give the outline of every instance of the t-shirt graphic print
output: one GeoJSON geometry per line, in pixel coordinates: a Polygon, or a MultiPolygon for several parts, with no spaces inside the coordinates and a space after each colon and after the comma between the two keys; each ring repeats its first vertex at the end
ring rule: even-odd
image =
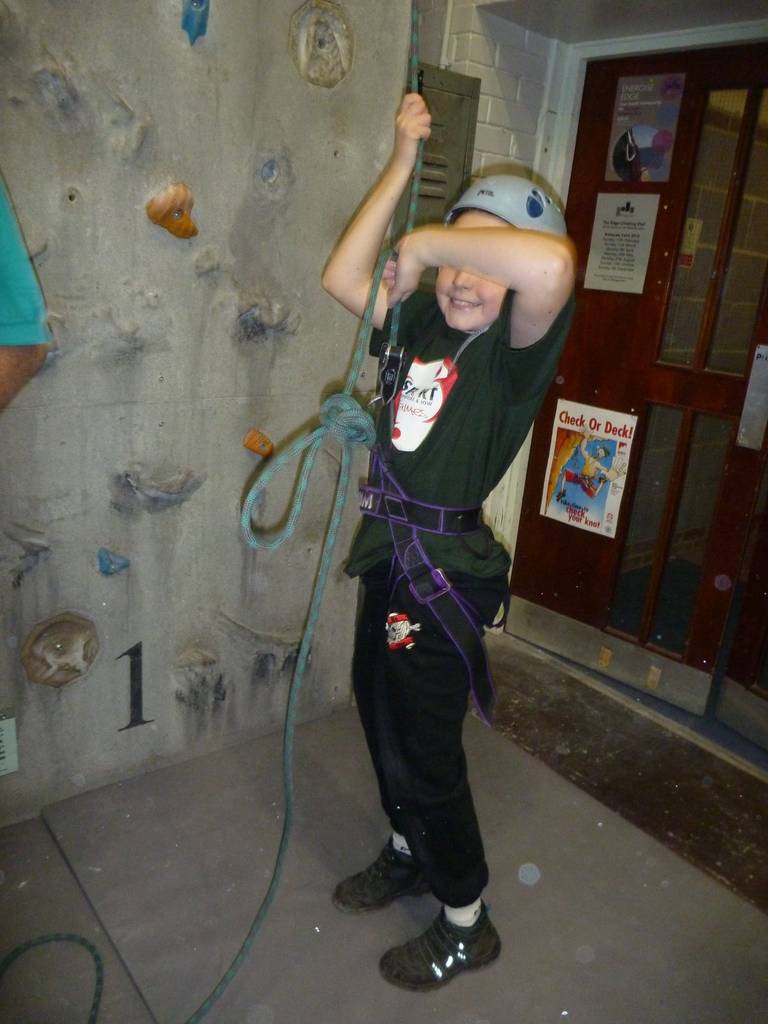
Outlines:
{"type": "Polygon", "coordinates": [[[393,446],[400,451],[415,451],[427,436],[439,415],[458,377],[458,368],[449,356],[439,361],[424,363],[417,356],[412,363],[404,384],[395,401],[395,415],[392,436],[393,446]]]}

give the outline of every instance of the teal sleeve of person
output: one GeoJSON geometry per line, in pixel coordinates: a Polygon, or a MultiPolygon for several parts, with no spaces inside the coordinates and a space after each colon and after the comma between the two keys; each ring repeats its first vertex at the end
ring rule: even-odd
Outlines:
{"type": "Polygon", "coordinates": [[[4,184],[0,177],[0,346],[32,346],[50,342],[51,334],[46,322],[46,308],[40,287],[4,184]]]}

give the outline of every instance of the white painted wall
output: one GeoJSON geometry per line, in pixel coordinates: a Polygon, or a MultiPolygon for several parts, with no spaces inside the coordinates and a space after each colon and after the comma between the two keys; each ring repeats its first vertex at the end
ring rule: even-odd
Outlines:
{"type": "Polygon", "coordinates": [[[435,66],[440,66],[444,63],[442,53],[443,43],[447,20],[448,10],[451,0],[415,0],[419,15],[419,58],[421,62],[435,66]]]}
{"type": "MultiPolygon", "coordinates": [[[[473,165],[474,174],[515,173],[535,178],[551,190],[553,184],[538,173],[545,160],[555,116],[548,108],[549,85],[552,73],[553,54],[558,46],[555,42],[497,15],[471,0],[453,0],[449,13],[443,53],[445,63],[452,70],[482,80],[473,165]]],[[[505,476],[486,503],[485,516],[497,535],[513,551],[517,531],[530,441],[528,440],[505,476]]]]}
{"type": "Polygon", "coordinates": [[[450,70],[481,79],[481,95],[478,115],[473,172],[479,175],[516,170],[520,173],[531,173],[536,157],[540,122],[546,87],[551,41],[494,14],[467,0],[453,0],[445,57],[450,70]]]}

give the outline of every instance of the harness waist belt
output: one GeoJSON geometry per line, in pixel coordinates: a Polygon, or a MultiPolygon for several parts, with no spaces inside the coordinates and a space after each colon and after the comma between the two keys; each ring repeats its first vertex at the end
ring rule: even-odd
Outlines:
{"type": "Polygon", "coordinates": [[[409,525],[423,531],[446,535],[457,535],[478,530],[482,525],[482,511],[481,507],[467,508],[458,508],[435,506],[421,503],[369,485],[362,485],[360,489],[360,509],[364,514],[409,525]]]}

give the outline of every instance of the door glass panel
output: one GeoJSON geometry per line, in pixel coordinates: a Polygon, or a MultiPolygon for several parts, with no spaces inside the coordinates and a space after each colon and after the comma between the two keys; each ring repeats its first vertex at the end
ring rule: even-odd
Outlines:
{"type": "Polygon", "coordinates": [[[691,366],[697,344],[717,247],[746,98],[747,90],[718,90],[710,93],[704,117],[687,209],[684,236],[674,274],[659,358],[660,362],[691,366]]]}
{"type": "Polygon", "coordinates": [[[686,645],[712,520],[720,488],[720,482],[732,428],[730,421],[718,417],[699,415],[696,419],[689,450],[687,467],[660,587],[649,642],[672,652],[682,654],[686,645]]]}
{"type": "Polygon", "coordinates": [[[737,218],[735,235],[726,273],[721,301],[707,363],[707,369],[743,375],[749,354],[768,257],[768,92],[764,91],[747,167],[744,190],[737,218]]]}
{"type": "Polygon", "coordinates": [[[649,424],[642,457],[635,499],[609,618],[610,626],[634,637],[639,635],[643,612],[664,510],[682,416],[682,410],[663,406],[652,406],[650,414],[649,424]]]}

